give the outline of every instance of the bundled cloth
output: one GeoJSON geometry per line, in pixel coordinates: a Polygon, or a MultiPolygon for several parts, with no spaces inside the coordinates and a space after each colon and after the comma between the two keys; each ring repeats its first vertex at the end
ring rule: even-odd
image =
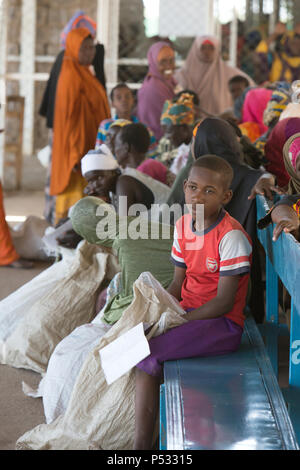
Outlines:
{"type": "Polygon", "coordinates": [[[282,112],[286,109],[291,100],[290,96],[288,92],[282,88],[280,88],[273,91],[269,101],[264,111],[263,116],[263,121],[265,126],[269,127],[273,121],[278,121],[281,116],[282,112]]]}
{"type": "Polygon", "coordinates": [[[57,344],[77,327],[92,320],[96,316],[95,307],[97,292],[103,281],[114,276],[118,269],[115,257],[99,247],[91,245],[85,241],[81,241],[77,248],[74,256],[56,263],[24,286],[0,302],[0,363],[10,365],[14,367],[28,369],[41,373],[45,372],[51,355],[57,344]]]}

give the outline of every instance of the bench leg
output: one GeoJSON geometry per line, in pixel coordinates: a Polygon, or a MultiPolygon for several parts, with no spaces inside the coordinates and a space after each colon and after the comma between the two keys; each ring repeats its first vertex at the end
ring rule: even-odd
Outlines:
{"type": "Polygon", "coordinates": [[[268,256],[266,254],[266,323],[272,325],[271,329],[266,328],[266,348],[270,358],[270,360],[276,376],[278,375],[278,334],[274,334],[275,327],[274,329],[273,325],[278,326],[279,319],[278,312],[278,276],[274,269],[272,264],[268,256]]]}
{"type": "Polygon", "coordinates": [[[163,383],[160,387],[160,415],[159,436],[159,449],[162,450],[167,450],[167,446],[166,425],[166,417],[165,396],[165,387],[163,383]]]}

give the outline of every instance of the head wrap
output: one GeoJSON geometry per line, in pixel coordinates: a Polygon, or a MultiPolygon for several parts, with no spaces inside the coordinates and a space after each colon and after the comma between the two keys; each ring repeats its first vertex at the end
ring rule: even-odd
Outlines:
{"type": "Polygon", "coordinates": [[[73,169],[81,160],[88,150],[94,147],[100,122],[110,117],[110,108],[105,90],[95,76],[90,72],[89,67],[80,64],[78,58],[79,51],[82,43],[90,34],[86,28],[76,28],[68,33],[63,60],[55,95],[55,109],[53,135],[50,194],[55,195],[63,193],[68,186],[73,169]],[[74,136],[73,140],[70,136],[74,136]]]}
{"type": "Polygon", "coordinates": [[[291,178],[288,185],[288,194],[296,194],[300,193],[300,181],[296,173],[295,168],[296,162],[299,155],[300,149],[300,131],[291,136],[286,142],[283,148],[283,157],[284,163],[286,170],[291,178]]]}
{"type": "Polygon", "coordinates": [[[206,118],[199,124],[198,124],[194,130],[194,154],[196,159],[203,155],[210,154],[214,154],[225,159],[230,163],[234,163],[236,164],[241,163],[241,150],[236,135],[235,131],[231,125],[225,120],[218,118],[206,118]]]}
{"type": "Polygon", "coordinates": [[[272,94],[272,90],[263,87],[251,88],[248,92],[247,92],[243,106],[242,115],[242,123],[251,122],[258,124],[260,133],[260,135],[268,130],[267,126],[263,123],[263,114],[266,108],[267,104],[271,98],[272,94]]]}
{"type": "Polygon", "coordinates": [[[281,120],[276,124],[269,135],[266,143],[264,149],[267,162],[266,167],[267,171],[268,171],[276,176],[278,185],[284,187],[289,183],[290,176],[287,172],[283,157],[283,149],[286,142],[289,138],[299,132],[300,132],[300,117],[298,118],[293,118],[281,120]]]}
{"type": "Polygon", "coordinates": [[[160,119],[164,102],[169,99],[173,99],[175,94],[174,90],[177,84],[172,75],[168,78],[161,74],[159,70],[157,61],[160,50],[165,47],[173,48],[168,42],[158,41],[151,46],[148,51],[147,56],[149,66],[147,74],[140,89],[138,90],[137,111],[137,115],[140,121],[149,127],[158,141],[161,138],[163,134],[160,124],[160,119]]]}
{"type": "Polygon", "coordinates": [[[69,21],[61,33],[60,40],[60,44],[63,49],[65,48],[66,44],[66,38],[69,32],[74,29],[79,28],[85,28],[89,30],[92,37],[96,37],[96,30],[97,26],[96,23],[81,10],[78,10],[69,21]]]}
{"type": "Polygon", "coordinates": [[[108,147],[103,143],[97,150],[95,149],[90,150],[81,160],[81,170],[83,177],[88,171],[103,170],[114,170],[120,167],[119,166],[118,163],[110,151],[108,147]]]}
{"type": "Polygon", "coordinates": [[[161,125],[167,125],[171,124],[176,125],[183,125],[181,124],[193,125],[195,120],[194,113],[194,104],[192,95],[183,92],[177,100],[167,100],[165,101],[161,117],[161,125]]]}
{"type": "Polygon", "coordinates": [[[131,121],[124,119],[117,119],[115,120],[111,123],[109,127],[111,128],[112,127],[123,127],[127,125],[132,124],[132,121],[131,121]]]}
{"type": "Polygon", "coordinates": [[[263,116],[263,123],[268,126],[275,120],[279,120],[282,113],[290,102],[291,100],[289,94],[282,88],[274,90],[268,103],[264,111],[263,116]]]}
{"type": "Polygon", "coordinates": [[[174,77],[183,89],[190,89],[197,93],[201,108],[207,113],[211,115],[217,115],[222,113],[227,109],[232,107],[232,98],[229,91],[228,84],[229,79],[236,75],[242,75],[249,81],[249,85],[253,87],[254,83],[249,76],[239,69],[232,67],[222,60],[221,51],[221,46],[219,40],[213,36],[200,36],[195,39],[190,49],[184,64],[180,69],[175,72],[174,77]],[[207,62],[203,61],[201,53],[201,47],[207,40],[215,46],[212,62],[207,62]]]}

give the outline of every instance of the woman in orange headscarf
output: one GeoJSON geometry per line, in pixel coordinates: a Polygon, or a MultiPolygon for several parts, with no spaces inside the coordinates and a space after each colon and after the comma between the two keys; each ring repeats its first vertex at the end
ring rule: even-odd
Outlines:
{"type": "Polygon", "coordinates": [[[50,195],[56,195],[56,223],[61,219],[67,216],[69,208],[83,196],[83,190],[86,183],[80,172],[80,160],[90,149],[94,148],[99,124],[102,120],[110,117],[110,110],[106,93],[103,87],[91,72],[89,67],[93,60],[95,53],[95,45],[88,29],[79,28],[69,32],[67,36],[65,53],[57,87],[54,119],[53,134],[52,167],[51,172],[50,195]]]}

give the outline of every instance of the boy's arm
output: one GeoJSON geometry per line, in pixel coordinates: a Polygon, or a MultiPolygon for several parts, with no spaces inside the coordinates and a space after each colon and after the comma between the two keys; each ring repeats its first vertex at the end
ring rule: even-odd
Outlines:
{"type": "Polygon", "coordinates": [[[177,300],[181,301],[181,291],[183,282],[185,278],[186,272],[186,268],[175,266],[173,281],[172,281],[167,290],[170,294],[174,296],[177,300]]]}
{"type": "Polygon", "coordinates": [[[205,304],[198,308],[192,311],[187,313],[184,317],[187,321],[203,319],[210,319],[219,317],[231,311],[234,305],[235,297],[237,291],[240,275],[236,275],[234,276],[220,276],[218,284],[217,295],[212,299],[205,304]]]}

